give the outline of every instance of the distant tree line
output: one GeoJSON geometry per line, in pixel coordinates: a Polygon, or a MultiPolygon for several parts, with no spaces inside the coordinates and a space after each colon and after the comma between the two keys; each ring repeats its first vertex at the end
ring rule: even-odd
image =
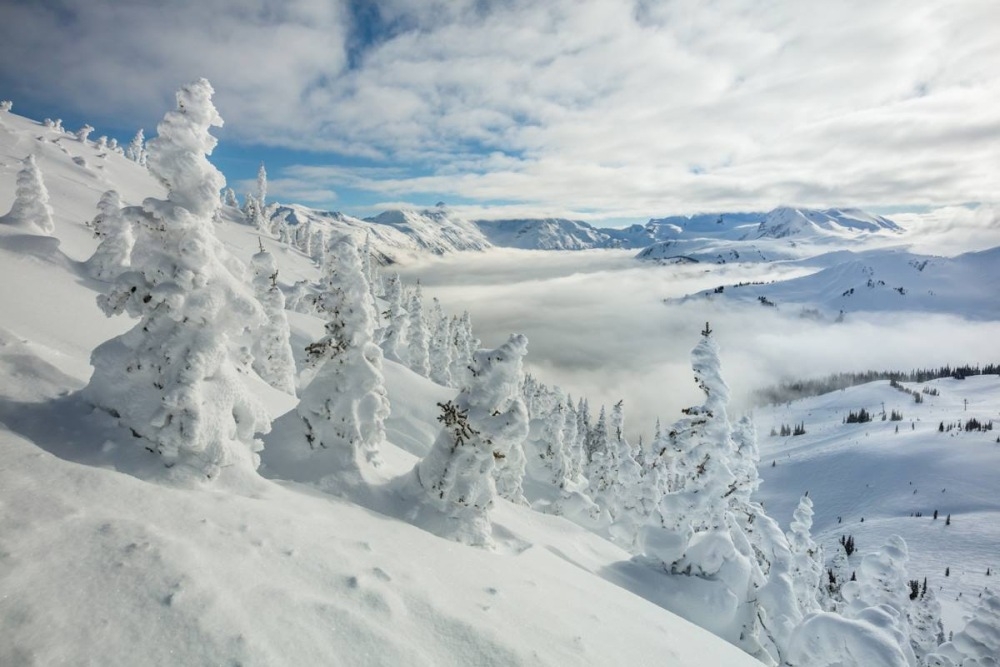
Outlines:
{"type": "Polygon", "coordinates": [[[889,380],[899,382],[926,382],[930,380],[947,377],[959,379],[977,375],[1000,375],[1000,364],[990,363],[983,365],[972,365],[966,364],[958,366],[947,365],[935,368],[916,369],[907,371],[869,370],[868,371],[835,373],[821,378],[787,381],[754,391],[752,395],[754,404],[761,405],[781,403],[826,393],[879,380],[889,380]]]}

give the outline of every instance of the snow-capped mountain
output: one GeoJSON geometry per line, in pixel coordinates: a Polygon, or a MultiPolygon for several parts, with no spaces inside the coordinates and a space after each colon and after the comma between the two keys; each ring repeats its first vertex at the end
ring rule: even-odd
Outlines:
{"type": "Polygon", "coordinates": [[[901,232],[901,228],[892,221],[881,216],[873,215],[857,209],[834,209],[818,210],[784,207],[770,211],[759,224],[756,231],[758,237],[784,238],[794,236],[823,235],[852,236],[860,233],[901,232]]]}
{"type": "Polygon", "coordinates": [[[400,231],[412,239],[422,249],[438,254],[452,251],[483,250],[491,246],[490,242],[475,223],[454,215],[444,207],[419,210],[389,210],[365,221],[377,226],[384,226],[400,231]]]}
{"type": "Polygon", "coordinates": [[[479,220],[475,223],[494,246],[511,248],[545,250],[577,250],[607,247],[611,240],[608,230],[599,230],[585,222],[558,218],[534,219],[479,220]]]}

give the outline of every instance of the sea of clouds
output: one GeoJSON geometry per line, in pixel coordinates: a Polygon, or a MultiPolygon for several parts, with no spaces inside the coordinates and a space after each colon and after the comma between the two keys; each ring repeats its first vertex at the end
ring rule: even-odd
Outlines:
{"type": "Polygon", "coordinates": [[[907,369],[945,364],[995,362],[1000,323],[971,321],[960,317],[917,313],[853,313],[843,323],[802,317],[802,307],[789,305],[775,309],[729,302],[697,299],[682,303],[664,301],[718,285],[792,277],[806,269],[771,266],[652,265],[633,260],[634,251],[557,252],[494,250],[484,253],[466,253],[430,259],[398,268],[406,283],[420,282],[426,297],[438,297],[447,312],[471,311],[475,330],[485,346],[499,345],[511,332],[524,333],[530,338],[526,369],[547,384],[558,385],[575,397],[588,397],[593,413],[624,398],[628,436],[649,440],[657,417],[666,425],[679,418],[681,408],[701,401],[690,368],[689,355],[707,321],[722,348],[723,373],[734,393],[729,416],[734,417],[749,407],[751,390],[786,379],[816,377],[835,372],[874,369],[907,369]]]}

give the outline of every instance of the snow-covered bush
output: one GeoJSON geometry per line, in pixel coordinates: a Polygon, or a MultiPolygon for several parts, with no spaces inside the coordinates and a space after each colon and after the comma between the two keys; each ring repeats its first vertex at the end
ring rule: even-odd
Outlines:
{"type": "Polygon", "coordinates": [[[125,313],[139,320],[131,330],[98,346],[90,358],[95,371],[84,393],[89,401],[118,418],[140,445],[161,455],[167,466],[175,468],[176,473],[215,478],[224,467],[243,472],[255,470],[261,445],[254,435],[269,431],[270,423],[264,408],[245,387],[234,359],[235,340],[247,326],[258,326],[266,315],[248,288],[240,267],[214,235],[212,219],[219,205],[218,193],[225,179],[206,158],[217,144],[209,129],[223,124],[211,100],[213,89],[203,78],[177,91],[177,109],[167,113],[158,127],[158,137],[150,142],[148,161],[151,173],[168,188],[167,200],[150,198],[125,213],[136,218],[135,237],[128,268],[97,301],[108,316],[125,313]]]}
{"type": "Polygon", "coordinates": [[[492,529],[488,513],[498,497],[493,472],[497,461],[507,456],[512,448],[523,441],[528,431],[527,411],[518,391],[523,357],[527,349],[527,339],[522,335],[512,335],[505,344],[494,350],[480,350],[475,353],[469,383],[453,401],[441,405],[443,427],[429,452],[415,467],[416,480],[431,506],[444,517],[444,524],[439,526],[440,532],[460,542],[485,546],[491,544],[492,529]]]}
{"type": "Polygon", "coordinates": [[[8,214],[0,219],[1,223],[21,228],[35,233],[52,234],[55,228],[52,217],[53,212],[49,202],[48,192],[44,184],[41,172],[36,163],[34,155],[28,155],[23,161],[23,165],[17,175],[15,197],[12,208],[8,214]]]}
{"type": "Polygon", "coordinates": [[[9,100],[0,100],[0,112],[7,112],[11,111],[13,106],[13,102],[9,100]]]}
{"type": "Polygon", "coordinates": [[[94,128],[88,124],[86,124],[76,132],[76,136],[78,140],[82,143],[86,143],[90,134],[94,131],[94,128]]]}
{"type": "Polygon", "coordinates": [[[321,311],[327,318],[326,335],[307,349],[310,365],[319,366],[311,382],[302,390],[298,413],[304,423],[306,440],[315,453],[315,461],[331,479],[332,484],[357,485],[368,481],[368,473],[381,465],[380,448],[385,439],[385,422],[390,410],[382,374],[383,353],[374,342],[374,309],[357,250],[350,238],[346,236],[333,243],[322,294],[319,300],[321,311]]]}

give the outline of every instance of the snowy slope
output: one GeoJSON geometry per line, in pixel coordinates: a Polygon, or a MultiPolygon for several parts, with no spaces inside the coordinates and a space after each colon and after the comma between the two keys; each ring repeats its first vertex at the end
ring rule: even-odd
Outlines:
{"type": "MultiPolygon", "coordinates": [[[[568,522],[501,502],[494,518],[499,548],[492,552],[445,541],[398,519],[300,485],[263,477],[235,488],[208,484],[179,487],[154,473],[163,467],[102,413],[93,411],[74,394],[88,380],[90,349],[131,325],[125,318],[105,319],[93,301],[99,285],[86,276],[80,264],[97,246],[86,226],[103,189],[114,186],[130,204],[164,192],[144,170],[113,153],[102,157],[92,146],[20,118],[0,113],[0,211],[9,208],[19,159],[34,152],[51,195],[56,227],[54,237],[38,237],[0,226],[0,349],[0,564],[0,664],[208,664],[495,665],[578,664],[753,665],[753,660],[730,645],[604,578],[628,553],[568,522]]],[[[390,418],[385,477],[405,473],[437,432],[430,403],[449,392],[387,361],[386,374],[394,416],[390,418]]],[[[281,284],[318,277],[308,257],[265,236],[260,241],[277,257],[281,284]]],[[[257,230],[225,218],[215,229],[236,257],[247,259],[259,243],[257,230]]],[[[290,410],[295,400],[250,378],[253,389],[276,417],[290,410]]],[[[291,319],[296,345],[316,334],[323,323],[299,314],[291,319]]],[[[271,450],[291,447],[277,427],[266,442],[271,450]]]]}
{"type": "Polygon", "coordinates": [[[901,385],[920,393],[924,387],[938,391],[938,395],[922,394],[923,403],[882,381],[755,411],[761,454],[761,497],[772,516],[787,523],[802,493],[808,492],[814,503],[814,535],[823,543],[828,559],[840,548],[838,541],[842,535],[853,535],[859,551],[850,559],[855,568],[862,554],[881,546],[889,535],[900,534],[910,547],[910,579],[929,579],[944,607],[946,628],[957,631],[985,586],[997,589],[995,576],[986,577],[987,567],[995,574],[1000,563],[1000,444],[1000,376],[975,376],[960,380],[949,378],[901,385]],[[996,424],[993,431],[939,430],[940,425],[964,424],[971,418],[996,424]],[[807,434],[794,437],[767,436],[771,428],[804,423],[807,434]],[[875,414],[875,421],[858,424],[841,423],[848,413],[863,408],[875,414]],[[883,408],[887,413],[902,412],[902,421],[879,420],[883,408]]]}
{"type": "Polygon", "coordinates": [[[976,320],[997,319],[1000,315],[1000,302],[995,298],[1000,286],[1000,247],[987,250],[967,253],[952,258],[918,255],[897,249],[880,249],[861,252],[840,252],[823,255],[800,262],[800,266],[824,266],[813,273],[770,284],[740,287],[730,286],[721,293],[710,290],[692,296],[699,298],[734,299],[749,301],[763,298],[780,308],[785,306],[817,308],[830,314],[857,312],[914,311],[957,314],[976,320]]]}

